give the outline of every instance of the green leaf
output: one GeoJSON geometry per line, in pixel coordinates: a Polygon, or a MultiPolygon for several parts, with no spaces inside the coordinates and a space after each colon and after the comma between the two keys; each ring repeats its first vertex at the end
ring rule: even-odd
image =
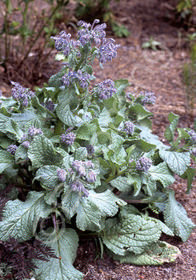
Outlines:
{"type": "Polygon", "coordinates": [[[186,170],[189,167],[190,163],[190,153],[188,152],[182,152],[182,153],[171,151],[163,150],[159,150],[159,154],[161,158],[165,161],[171,170],[178,175],[182,175],[186,170]]]}
{"type": "Polygon", "coordinates": [[[29,239],[33,237],[37,228],[37,224],[40,218],[46,218],[51,212],[51,207],[46,204],[44,200],[44,192],[29,192],[26,202],[23,202],[17,199],[13,201],[9,200],[6,204],[3,215],[3,219],[0,223],[0,239],[4,241],[9,239],[9,237],[13,237],[18,239],[20,241],[24,241],[29,239]]]}
{"type": "Polygon", "coordinates": [[[35,175],[34,180],[36,180],[40,181],[46,189],[53,189],[60,183],[58,179],[57,172],[57,170],[60,168],[54,165],[47,165],[38,169],[35,175]]]}
{"type": "Polygon", "coordinates": [[[87,149],[85,147],[81,147],[79,148],[75,151],[74,158],[76,160],[85,160],[83,159],[87,158],[87,149]]]}
{"type": "Polygon", "coordinates": [[[0,150],[0,175],[6,168],[11,167],[14,163],[14,156],[8,152],[4,150],[0,150]]]}
{"type": "Polygon", "coordinates": [[[15,155],[15,159],[16,161],[20,160],[24,160],[28,158],[28,157],[27,153],[28,149],[22,145],[20,145],[17,149],[15,155]]]}
{"type": "Polygon", "coordinates": [[[192,189],[193,186],[192,185],[195,175],[196,171],[195,168],[189,167],[185,172],[182,176],[181,174],[181,178],[186,179],[187,179],[187,189],[186,193],[189,194],[191,189],[192,189]]]}
{"type": "Polygon", "coordinates": [[[68,219],[71,219],[76,213],[80,203],[81,196],[77,193],[68,189],[63,195],[62,198],[62,209],[65,215],[68,219]]]}
{"type": "Polygon", "coordinates": [[[109,123],[112,123],[112,119],[110,115],[110,113],[104,106],[104,108],[100,114],[98,120],[99,125],[101,129],[103,132],[107,131],[109,123]]]}
{"type": "Polygon", "coordinates": [[[102,218],[108,217],[110,216],[114,216],[118,211],[119,206],[122,206],[127,204],[122,200],[117,197],[109,190],[106,191],[102,193],[97,193],[91,190],[89,192],[89,196],[86,198],[81,198],[79,207],[77,208],[76,213],[77,211],[76,223],[79,229],[84,230],[98,231],[100,230],[102,226],[101,224],[102,218]]]}
{"type": "Polygon", "coordinates": [[[61,103],[57,106],[56,111],[57,115],[60,120],[65,124],[68,126],[73,127],[80,123],[82,121],[79,117],[75,115],[70,111],[70,107],[69,105],[65,105],[65,107],[63,103],[61,103]]]}
{"type": "Polygon", "coordinates": [[[170,123],[170,124],[166,129],[164,134],[165,138],[169,141],[167,142],[173,142],[174,136],[175,131],[179,120],[179,116],[173,113],[171,113],[168,115],[168,119],[170,123]]]}
{"type": "Polygon", "coordinates": [[[163,162],[155,166],[151,166],[148,172],[150,172],[149,173],[153,179],[153,180],[158,181],[162,184],[164,188],[165,188],[171,184],[174,183],[175,179],[171,172],[167,166],[165,162],[163,162]]]}
{"type": "Polygon", "coordinates": [[[28,156],[32,163],[32,165],[34,168],[38,168],[43,166],[46,165],[61,165],[63,160],[63,157],[60,152],[57,152],[54,147],[51,141],[42,135],[38,135],[40,136],[36,136],[32,142],[28,150],[28,156]]]}
{"type": "Polygon", "coordinates": [[[110,180],[110,185],[111,183],[112,187],[116,188],[120,191],[123,192],[132,190],[132,186],[131,186],[129,182],[128,184],[128,179],[129,178],[120,176],[115,179],[111,181],[110,180]]]}
{"type": "Polygon", "coordinates": [[[148,152],[152,150],[155,150],[156,148],[156,146],[155,145],[145,141],[141,139],[137,139],[139,140],[133,140],[132,143],[133,144],[139,149],[143,152],[148,152]]]}
{"type": "Polygon", "coordinates": [[[165,204],[165,208],[163,213],[164,215],[164,220],[166,224],[175,234],[181,238],[184,243],[187,239],[188,239],[190,234],[195,226],[191,220],[191,219],[187,217],[187,215],[186,211],[180,203],[176,201],[173,190],[167,189],[168,198],[165,204]]]}
{"type": "Polygon", "coordinates": [[[134,196],[137,196],[141,190],[142,183],[142,179],[140,175],[141,174],[129,174],[128,176],[128,180],[127,182],[131,185],[133,185],[134,189],[134,196]]]}
{"type": "Polygon", "coordinates": [[[46,245],[49,245],[53,249],[55,254],[59,259],[51,258],[49,262],[38,260],[34,263],[40,269],[36,269],[36,280],[77,280],[83,280],[83,274],[74,268],[73,265],[74,261],[75,261],[78,244],[78,238],[77,234],[74,229],[69,228],[65,228],[56,234],[55,238],[51,240],[45,241],[46,245]]]}
{"type": "Polygon", "coordinates": [[[176,262],[175,261],[181,254],[180,250],[175,246],[173,246],[163,241],[159,241],[158,243],[154,243],[149,250],[141,254],[137,255],[136,255],[132,253],[127,253],[126,256],[114,256],[114,259],[119,261],[121,263],[128,263],[136,265],[161,265],[164,263],[176,262]]]}
{"type": "Polygon", "coordinates": [[[146,249],[150,247],[154,242],[158,241],[161,235],[161,230],[153,220],[147,219],[138,215],[133,214],[129,214],[125,216],[121,215],[120,219],[110,219],[106,220],[105,228],[103,234],[102,238],[104,243],[107,247],[110,250],[114,253],[118,255],[125,256],[127,252],[132,252],[135,254],[140,254],[146,251],[146,249]]]}
{"type": "Polygon", "coordinates": [[[153,114],[147,110],[140,104],[136,104],[130,108],[130,116],[133,117],[131,116],[135,117],[135,118],[139,123],[142,119],[143,120],[146,118],[153,116],[153,114]]]}
{"type": "Polygon", "coordinates": [[[101,221],[101,214],[97,206],[88,199],[82,197],[80,201],[80,203],[76,211],[77,213],[76,220],[76,224],[79,229],[83,231],[87,230],[94,231],[99,231],[101,228],[100,219],[101,221]]]}

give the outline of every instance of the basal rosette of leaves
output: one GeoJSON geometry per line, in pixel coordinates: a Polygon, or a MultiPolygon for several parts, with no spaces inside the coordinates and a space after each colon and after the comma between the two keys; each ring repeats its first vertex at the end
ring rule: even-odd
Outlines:
{"type": "Polygon", "coordinates": [[[92,25],[81,21],[77,40],[72,40],[70,35],[63,32],[52,38],[59,53],[56,57],[64,63],[61,71],[50,78],[48,84],[32,92],[13,81],[12,97],[8,98],[1,97],[0,120],[0,174],[1,205],[0,238],[1,242],[6,242],[12,238],[23,244],[35,238],[52,249],[56,257],[48,260],[34,257],[34,263],[36,267],[32,267],[32,274],[38,280],[83,279],[83,274],[74,268],[73,264],[75,259],[79,240],[84,233],[97,237],[111,255],[119,261],[142,265],[160,264],[174,261],[180,252],[178,248],[160,240],[162,233],[179,236],[183,242],[187,240],[194,227],[193,223],[180,203],[176,201],[174,192],[171,187],[175,180],[175,174],[187,180],[187,192],[191,191],[195,170],[192,166],[196,156],[196,132],[188,128],[177,128],[179,117],[171,112],[168,117],[170,124],[164,132],[169,145],[164,144],[150,131],[152,114],[145,105],[155,103],[155,95],[151,92],[143,92],[137,97],[124,91],[130,85],[127,80],[105,80],[95,84],[91,82],[95,77],[92,66],[94,59],[98,59],[101,65],[116,57],[118,46],[113,39],[107,39],[105,31],[106,25],[95,20],[92,25]],[[154,217],[163,213],[163,220],[154,217]]]}

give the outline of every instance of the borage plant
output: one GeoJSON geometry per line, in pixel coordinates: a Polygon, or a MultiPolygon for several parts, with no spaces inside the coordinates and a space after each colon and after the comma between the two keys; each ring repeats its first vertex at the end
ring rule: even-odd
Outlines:
{"type": "Polygon", "coordinates": [[[83,279],[83,274],[74,268],[73,263],[76,256],[79,238],[83,235],[96,236],[100,242],[115,259],[121,262],[144,265],[160,264],[174,261],[179,254],[179,249],[159,240],[162,233],[179,236],[183,242],[187,240],[194,226],[181,204],[176,201],[174,191],[169,187],[175,180],[175,174],[187,180],[189,192],[191,189],[195,171],[191,164],[196,158],[196,132],[190,129],[177,128],[179,117],[171,112],[168,117],[170,124],[164,133],[169,145],[163,144],[158,137],[150,132],[152,114],[145,105],[155,103],[155,95],[151,92],[143,92],[137,97],[125,93],[125,89],[129,84],[127,80],[118,80],[114,82],[108,79],[94,85],[90,82],[95,78],[92,67],[94,59],[98,59],[102,65],[116,57],[118,46],[113,39],[107,39],[105,31],[106,25],[95,20],[92,25],[79,21],[80,28],[77,40],[72,40],[69,33],[61,32],[59,36],[52,37],[59,52],[58,59],[63,61],[63,66],[60,72],[50,78],[48,85],[33,92],[13,81],[12,98],[1,98],[0,119],[0,158],[2,217],[0,224],[0,238],[3,243],[13,239],[22,244],[34,239],[50,247],[56,256],[47,262],[45,257],[41,259],[36,254],[36,248],[32,250],[34,259],[32,268],[36,280],[83,279]],[[158,218],[163,213],[163,222],[158,218]]]}

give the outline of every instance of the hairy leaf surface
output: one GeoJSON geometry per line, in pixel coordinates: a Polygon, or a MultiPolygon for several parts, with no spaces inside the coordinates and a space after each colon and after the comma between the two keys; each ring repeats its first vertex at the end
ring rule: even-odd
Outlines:
{"type": "Polygon", "coordinates": [[[45,218],[49,215],[51,211],[51,207],[46,204],[44,200],[44,192],[31,192],[28,194],[27,201],[23,202],[17,199],[13,201],[9,200],[6,204],[3,216],[2,222],[0,222],[0,240],[6,240],[10,238],[8,237],[13,237],[19,239],[17,240],[24,241],[30,239],[34,236],[38,221],[41,218],[45,218]]]}
{"type": "Polygon", "coordinates": [[[166,224],[177,236],[181,237],[182,241],[184,242],[188,239],[190,234],[195,226],[191,220],[191,219],[187,217],[187,215],[186,211],[180,203],[176,201],[173,190],[168,189],[167,192],[168,196],[168,200],[166,202],[164,212],[163,211],[164,216],[164,220],[166,224]]]}
{"type": "Polygon", "coordinates": [[[59,259],[51,258],[49,262],[44,262],[40,260],[36,261],[36,266],[40,268],[36,270],[36,280],[74,280],[78,280],[83,279],[83,274],[74,268],[73,264],[75,260],[78,244],[78,237],[76,232],[73,229],[67,228],[60,231],[60,232],[55,235],[54,239],[50,240],[46,240],[46,245],[49,245],[53,249],[55,254],[59,259]]]}

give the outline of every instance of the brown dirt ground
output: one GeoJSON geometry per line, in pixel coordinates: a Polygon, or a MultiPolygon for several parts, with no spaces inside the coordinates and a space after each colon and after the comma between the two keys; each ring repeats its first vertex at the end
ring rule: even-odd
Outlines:
{"type": "MultiPolygon", "coordinates": [[[[100,80],[107,78],[115,79],[126,78],[132,83],[129,90],[134,93],[139,93],[142,89],[154,91],[157,95],[156,105],[149,108],[154,114],[153,121],[153,132],[158,135],[164,141],[163,137],[165,128],[168,123],[167,118],[168,113],[172,111],[180,116],[180,126],[185,127],[192,127],[192,123],[190,117],[186,114],[185,107],[185,88],[182,82],[182,67],[184,63],[188,61],[189,56],[187,47],[184,39],[188,32],[181,27],[174,25],[174,14],[173,9],[176,3],[176,0],[147,0],[143,1],[137,0],[121,0],[119,3],[112,0],[111,8],[117,20],[128,28],[131,34],[128,38],[116,39],[116,41],[122,45],[118,52],[118,57],[111,63],[106,64],[103,70],[96,65],[95,70],[96,76],[100,80]],[[159,51],[145,50],[141,48],[143,42],[147,41],[152,36],[157,41],[162,42],[159,51]]],[[[165,240],[178,247],[181,251],[182,255],[172,264],[165,264],[161,266],[137,266],[126,264],[120,264],[116,261],[114,261],[104,253],[103,259],[97,258],[98,253],[93,240],[81,242],[78,251],[78,256],[75,262],[75,267],[84,273],[84,280],[91,280],[96,279],[105,280],[138,280],[142,279],[175,280],[196,280],[196,230],[194,230],[188,241],[183,244],[178,238],[164,238],[165,240]]],[[[176,198],[186,209],[190,218],[196,223],[196,190],[195,185],[190,194],[185,194],[186,188],[186,183],[178,178],[173,187],[176,191],[176,198]]],[[[37,80],[32,82],[28,81],[28,86],[41,85],[51,74],[56,72],[57,65],[48,60],[46,63],[45,70],[41,69],[40,75],[37,80]]],[[[1,89],[6,93],[10,90],[3,72],[0,72],[1,89]]],[[[12,79],[17,78],[13,71],[12,79]]],[[[108,36],[112,36],[110,30],[108,36]]]]}

